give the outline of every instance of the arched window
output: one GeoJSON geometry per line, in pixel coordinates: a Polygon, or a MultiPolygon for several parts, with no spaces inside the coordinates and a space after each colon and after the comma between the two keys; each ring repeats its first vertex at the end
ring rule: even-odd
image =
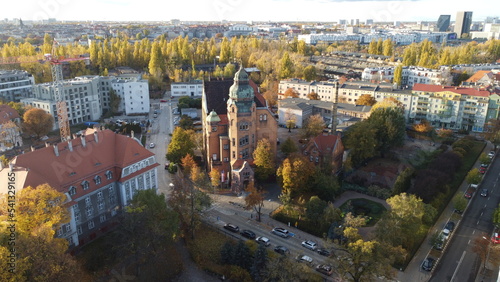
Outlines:
{"type": "Polygon", "coordinates": [[[95,176],[94,179],[96,185],[99,185],[101,182],[101,177],[99,176],[95,176]]]}
{"type": "Polygon", "coordinates": [[[109,179],[107,180],[112,179],[113,175],[111,171],[109,169],[106,173],[106,178],[109,179]]]}
{"type": "Polygon", "coordinates": [[[89,187],[89,182],[88,181],[84,181],[81,183],[83,190],[87,190],[89,187]]]}

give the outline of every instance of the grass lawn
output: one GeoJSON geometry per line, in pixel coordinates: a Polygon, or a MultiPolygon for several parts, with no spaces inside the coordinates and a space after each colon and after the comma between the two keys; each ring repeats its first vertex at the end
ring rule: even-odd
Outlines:
{"type": "Polygon", "coordinates": [[[366,227],[370,227],[375,225],[380,219],[382,215],[386,210],[386,209],[382,204],[374,202],[370,200],[362,198],[358,198],[350,200],[344,203],[340,208],[343,212],[347,210],[351,209],[355,216],[363,216],[367,217],[366,227]],[[349,206],[349,202],[352,207],[352,210],[349,206]]]}

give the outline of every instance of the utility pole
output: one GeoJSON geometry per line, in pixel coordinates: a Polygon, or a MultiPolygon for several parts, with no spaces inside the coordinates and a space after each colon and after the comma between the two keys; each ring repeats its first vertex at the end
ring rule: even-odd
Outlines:
{"type": "Polygon", "coordinates": [[[333,98],[331,110],[331,126],[330,135],[334,135],[336,134],[337,124],[337,111],[338,97],[339,87],[339,83],[337,80],[335,83],[335,92],[333,98]]]}

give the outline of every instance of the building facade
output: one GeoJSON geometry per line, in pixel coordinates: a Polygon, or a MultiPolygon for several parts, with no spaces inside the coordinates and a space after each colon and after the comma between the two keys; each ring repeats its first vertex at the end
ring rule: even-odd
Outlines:
{"type": "Polygon", "coordinates": [[[19,101],[24,98],[29,98],[33,97],[33,86],[35,83],[34,79],[32,75],[24,71],[16,70],[0,70],[0,99],[7,101],[21,102],[19,101]]]}
{"type": "Polygon", "coordinates": [[[474,12],[466,11],[458,11],[457,14],[455,24],[454,31],[457,35],[458,38],[462,38],[463,33],[464,34],[469,34],[471,25],[472,23],[472,13],[474,12]]]}
{"type": "Polygon", "coordinates": [[[221,181],[230,186],[233,191],[242,192],[246,184],[254,180],[253,163],[253,153],[260,139],[269,139],[273,155],[276,156],[277,123],[264,98],[258,91],[257,87],[249,78],[246,72],[241,67],[236,73],[233,80],[213,80],[204,82],[204,90],[202,100],[203,129],[206,158],[209,170],[216,169],[221,172],[221,181]]]}
{"type": "Polygon", "coordinates": [[[450,21],[451,17],[450,15],[440,15],[436,24],[437,30],[437,31],[442,32],[446,32],[448,29],[450,25],[450,21]]]}
{"type": "Polygon", "coordinates": [[[80,137],[76,137],[69,141],[47,146],[43,148],[19,155],[12,160],[8,168],[0,168],[0,193],[6,193],[7,173],[13,173],[16,177],[15,188],[17,192],[29,186],[34,187],[46,183],[59,192],[66,194],[67,198],[65,204],[71,216],[71,221],[56,231],[57,237],[67,239],[71,248],[85,244],[107,231],[115,225],[119,224],[116,215],[122,212],[137,191],[148,189],[157,189],[157,163],[154,154],[142,146],[136,138],[116,134],[109,130],[102,131],[94,129],[88,131],[80,137]]]}
{"type": "MultiPolygon", "coordinates": [[[[144,114],[149,113],[150,109],[149,88],[148,81],[146,80],[130,79],[112,78],[110,85],[115,92],[118,97],[120,97],[120,102],[117,111],[126,115],[131,115],[144,114]]],[[[111,98],[108,100],[111,101],[111,98]]],[[[109,96],[109,90],[108,93],[109,96]]]]}
{"type": "MultiPolygon", "coordinates": [[[[401,86],[410,88],[417,84],[449,85],[451,82],[451,76],[447,69],[430,69],[413,66],[404,66],[402,70],[402,79],[401,86]]],[[[379,68],[365,68],[362,74],[362,80],[376,82],[393,82],[395,67],[381,67],[379,68]]]]}
{"type": "Polygon", "coordinates": [[[186,96],[199,98],[202,96],[203,92],[203,82],[200,80],[192,80],[194,81],[186,82],[175,82],[171,84],[171,96],[174,97],[181,97],[186,96]]]}
{"type": "Polygon", "coordinates": [[[2,104],[0,107],[0,152],[2,152],[13,148],[14,147],[18,147],[23,145],[21,134],[21,119],[17,111],[8,105],[2,104]]]}

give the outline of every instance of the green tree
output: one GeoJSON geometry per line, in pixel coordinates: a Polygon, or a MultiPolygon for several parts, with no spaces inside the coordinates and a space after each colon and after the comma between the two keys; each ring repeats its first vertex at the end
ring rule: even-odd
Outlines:
{"type": "Polygon", "coordinates": [[[402,83],[402,71],[403,69],[401,64],[397,64],[399,65],[395,67],[394,74],[393,83],[395,84],[399,87],[401,87],[402,83]]]}
{"type": "Polygon", "coordinates": [[[298,152],[298,148],[295,142],[289,137],[280,145],[281,151],[287,158],[290,154],[292,154],[298,152]]]}
{"type": "Polygon", "coordinates": [[[377,131],[370,123],[362,121],[352,126],[346,133],[345,142],[345,146],[349,151],[349,155],[348,157],[353,166],[357,166],[361,164],[366,160],[375,156],[379,153],[377,149],[379,145],[376,137],[377,131]]]}
{"type": "Polygon", "coordinates": [[[465,199],[461,193],[459,193],[455,195],[452,201],[453,202],[453,206],[455,210],[463,212],[465,209],[468,203],[467,199],[465,199]]]}
{"type": "Polygon", "coordinates": [[[112,115],[116,115],[114,114],[118,113],[119,106],[121,102],[121,97],[117,95],[114,89],[110,88],[109,92],[110,98],[110,111],[112,115]]]}
{"type": "Polygon", "coordinates": [[[468,172],[466,178],[467,183],[472,184],[477,184],[481,181],[482,177],[482,176],[478,169],[476,168],[474,168],[468,172]]]}
{"type": "Polygon", "coordinates": [[[188,154],[193,155],[193,150],[195,145],[191,137],[193,132],[191,131],[185,130],[177,126],[174,131],[172,138],[167,151],[166,157],[170,162],[175,163],[180,163],[181,159],[188,154]]]}
{"type": "Polygon", "coordinates": [[[402,145],[404,140],[405,134],[405,128],[406,124],[405,122],[404,113],[402,109],[398,107],[391,107],[387,108],[379,108],[372,112],[370,116],[367,121],[370,125],[376,129],[376,137],[379,146],[378,149],[382,154],[387,151],[391,148],[402,145]]]}
{"type": "Polygon", "coordinates": [[[262,208],[264,205],[264,191],[255,187],[253,183],[250,183],[246,189],[246,191],[250,193],[245,197],[246,209],[254,209],[254,210],[257,214],[257,221],[261,222],[261,212],[262,208]]]}
{"type": "Polygon", "coordinates": [[[255,253],[253,263],[250,269],[250,273],[254,281],[263,281],[266,276],[266,269],[268,260],[266,247],[262,244],[259,244],[259,245],[255,253]]]}
{"type": "Polygon", "coordinates": [[[356,101],[356,105],[361,105],[372,106],[377,102],[373,96],[368,94],[362,94],[356,101]]]}
{"type": "Polygon", "coordinates": [[[255,170],[255,175],[257,179],[263,181],[268,179],[270,175],[274,174],[276,165],[274,159],[275,154],[272,151],[271,145],[269,139],[265,138],[259,140],[255,149],[253,153],[254,163],[256,167],[255,170]]]}
{"type": "Polygon", "coordinates": [[[315,80],[317,75],[315,66],[311,65],[308,66],[303,69],[303,74],[304,80],[309,81],[315,80]]]}
{"type": "Polygon", "coordinates": [[[294,66],[289,54],[289,53],[285,51],[281,59],[280,64],[280,70],[279,74],[282,79],[291,77],[294,71],[294,66]]]}
{"type": "Polygon", "coordinates": [[[308,219],[314,222],[318,222],[323,216],[325,210],[328,204],[317,196],[312,196],[309,200],[306,205],[306,215],[308,219]]]}
{"type": "Polygon", "coordinates": [[[32,108],[25,112],[23,119],[23,128],[26,133],[35,135],[38,140],[41,136],[45,135],[53,129],[54,119],[51,114],[48,113],[41,109],[37,108],[32,108]]]}
{"type": "Polygon", "coordinates": [[[322,116],[318,114],[319,115],[316,115],[310,116],[305,124],[301,129],[301,137],[305,139],[308,139],[312,137],[315,137],[322,133],[325,127],[325,123],[322,116]]]}
{"type": "Polygon", "coordinates": [[[336,196],[340,194],[340,185],[336,176],[331,174],[331,170],[327,169],[317,169],[314,176],[314,181],[313,183],[314,191],[318,196],[321,199],[328,202],[333,200],[336,196]]]}
{"type": "Polygon", "coordinates": [[[408,167],[404,169],[402,173],[400,173],[396,179],[396,180],[393,187],[393,195],[397,195],[404,192],[408,191],[408,190],[411,186],[411,180],[414,174],[414,169],[410,167],[408,167]]]}

